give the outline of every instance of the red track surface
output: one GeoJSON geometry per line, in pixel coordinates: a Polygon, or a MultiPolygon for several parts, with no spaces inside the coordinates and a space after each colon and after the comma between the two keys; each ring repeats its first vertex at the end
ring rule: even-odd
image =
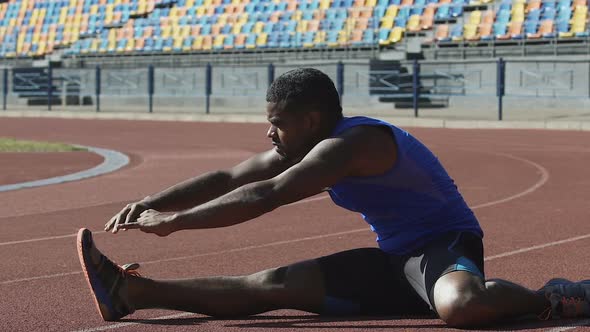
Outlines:
{"type": "Polygon", "coordinates": [[[69,174],[88,169],[100,164],[103,160],[101,156],[90,152],[78,151],[70,152],[33,152],[29,153],[19,152],[6,152],[0,153],[0,160],[7,161],[0,164],[0,185],[11,184],[42,179],[69,174]]]}
{"type": "MultiPolygon", "coordinates": [[[[208,170],[230,166],[248,156],[269,147],[265,138],[266,126],[261,124],[224,124],[38,119],[1,119],[0,130],[4,136],[82,144],[119,150],[131,156],[132,163],[120,171],[90,179],[45,187],[0,193],[0,251],[5,259],[0,262],[0,296],[1,330],[11,331],[140,330],[195,331],[289,331],[428,330],[445,328],[440,320],[380,318],[323,318],[294,311],[278,311],[246,319],[219,320],[197,315],[157,310],[139,312],[118,323],[103,323],[96,312],[80,269],[74,243],[76,231],[83,226],[95,231],[95,240],[103,251],[118,262],[140,261],[143,274],[156,278],[178,278],[222,274],[242,274],[359,246],[374,246],[374,236],[358,215],[338,208],[327,199],[318,199],[283,208],[244,224],[225,229],[176,233],[164,239],[137,232],[126,232],[116,235],[101,233],[104,223],[125,204],[191,176],[208,170]],[[137,320],[157,317],[163,319],[144,321],[137,320]]],[[[588,207],[590,189],[590,133],[546,131],[411,129],[412,133],[429,145],[444,163],[479,218],[485,232],[486,276],[508,279],[537,289],[553,275],[576,279],[590,277],[590,228],[588,207]]],[[[495,327],[504,330],[522,329],[561,330],[565,324],[590,324],[589,319],[577,322],[525,322],[495,327]]]]}

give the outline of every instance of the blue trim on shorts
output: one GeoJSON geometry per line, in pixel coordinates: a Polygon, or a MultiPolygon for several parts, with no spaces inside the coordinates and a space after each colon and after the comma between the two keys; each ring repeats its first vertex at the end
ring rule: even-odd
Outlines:
{"type": "Polygon", "coordinates": [[[324,300],[322,314],[333,315],[348,315],[359,314],[361,311],[360,304],[349,300],[328,296],[326,296],[324,300]]]}
{"type": "Polygon", "coordinates": [[[484,275],[483,274],[475,264],[469,259],[463,256],[462,256],[457,259],[454,269],[454,271],[466,271],[478,276],[484,279],[484,275]]]}

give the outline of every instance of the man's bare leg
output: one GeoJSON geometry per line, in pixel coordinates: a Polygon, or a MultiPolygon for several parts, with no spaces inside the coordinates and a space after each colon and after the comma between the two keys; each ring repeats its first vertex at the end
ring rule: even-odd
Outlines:
{"type": "Polygon", "coordinates": [[[530,315],[539,315],[550,306],[550,302],[546,299],[543,293],[530,290],[514,283],[503,280],[495,279],[484,282],[481,278],[468,272],[460,271],[455,271],[441,277],[434,286],[434,298],[436,309],[440,317],[451,326],[462,327],[480,326],[499,322],[503,320],[530,315]]]}
{"type": "Polygon", "coordinates": [[[313,259],[284,267],[276,268],[263,271],[246,276],[218,277],[209,277],[180,280],[154,280],[140,277],[130,276],[128,280],[128,296],[129,304],[137,309],[161,308],[192,312],[215,316],[238,316],[251,315],[277,309],[295,309],[317,313],[321,311],[324,295],[323,277],[319,265],[313,259]]]}

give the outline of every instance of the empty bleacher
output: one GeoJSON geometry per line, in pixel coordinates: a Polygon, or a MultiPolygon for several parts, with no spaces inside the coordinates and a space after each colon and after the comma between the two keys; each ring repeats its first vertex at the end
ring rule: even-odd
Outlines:
{"type": "Polygon", "coordinates": [[[485,41],[505,41],[589,38],[588,0],[452,0],[255,0],[13,0],[0,5],[0,58],[29,57],[41,57],[60,49],[68,56],[189,52],[212,52],[254,50],[393,47],[407,36],[417,35],[431,37],[428,43],[445,44],[485,41]]]}

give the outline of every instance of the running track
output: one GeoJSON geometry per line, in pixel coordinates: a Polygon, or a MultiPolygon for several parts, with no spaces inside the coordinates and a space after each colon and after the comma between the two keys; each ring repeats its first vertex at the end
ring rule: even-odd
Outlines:
{"type": "MultiPolygon", "coordinates": [[[[0,251],[4,258],[0,263],[0,299],[1,331],[334,331],[437,330],[445,328],[440,320],[377,318],[323,318],[294,311],[278,311],[246,319],[219,320],[199,315],[157,310],[139,312],[118,323],[105,323],[98,317],[80,270],[74,243],[76,231],[82,226],[94,230],[96,243],[105,253],[120,263],[135,261],[142,263],[142,274],[157,278],[181,278],[220,274],[241,274],[354,247],[374,245],[374,238],[359,216],[336,207],[323,195],[282,208],[251,222],[225,229],[176,233],[164,238],[131,231],[113,235],[99,232],[107,220],[126,204],[193,175],[221,167],[228,167],[254,153],[268,148],[264,124],[232,124],[2,118],[0,122],[0,136],[66,142],[118,150],[131,156],[131,165],[117,172],[81,181],[32,189],[0,193],[0,251]]],[[[590,276],[590,215],[588,211],[590,190],[590,132],[421,129],[409,130],[433,149],[444,163],[479,218],[485,232],[486,270],[488,277],[505,278],[537,289],[549,278],[555,276],[578,279],[590,276]]],[[[524,330],[557,331],[589,329],[590,320],[553,322],[526,321],[494,327],[501,330],[524,330]]]]}

